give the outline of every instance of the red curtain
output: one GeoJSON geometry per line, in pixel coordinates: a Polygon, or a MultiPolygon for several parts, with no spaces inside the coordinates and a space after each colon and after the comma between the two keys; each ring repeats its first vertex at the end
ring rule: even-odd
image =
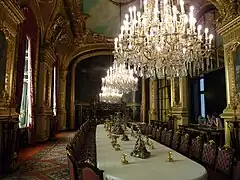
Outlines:
{"type": "Polygon", "coordinates": [[[38,57],[36,53],[37,53],[37,49],[39,45],[38,38],[38,28],[36,20],[34,15],[30,8],[25,7],[22,9],[23,11],[26,19],[20,27],[21,29],[19,45],[19,51],[18,53],[19,57],[18,66],[17,64],[18,71],[17,75],[16,96],[17,111],[19,112],[20,110],[22,95],[23,80],[24,70],[25,57],[26,43],[27,37],[29,38],[30,42],[30,59],[32,70],[31,68],[32,78],[31,85],[32,83],[31,90],[32,112],[32,121],[30,125],[29,123],[30,144],[34,145],[36,143],[35,138],[35,108],[36,99],[35,95],[36,87],[34,87],[35,83],[34,81],[35,79],[35,73],[34,75],[35,69],[35,64],[39,60],[35,58],[38,57]]]}

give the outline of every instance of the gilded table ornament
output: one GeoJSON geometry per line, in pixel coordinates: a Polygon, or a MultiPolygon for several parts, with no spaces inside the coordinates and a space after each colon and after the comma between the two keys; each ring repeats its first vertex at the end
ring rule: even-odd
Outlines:
{"type": "Polygon", "coordinates": [[[120,151],[121,149],[120,150],[120,145],[119,144],[115,144],[115,151],[120,151]]]}
{"type": "Polygon", "coordinates": [[[167,162],[174,162],[174,161],[172,157],[172,152],[170,150],[168,153],[168,158],[167,162]]]}
{"type": "Polygon", "coordinates": [[[151,140],[150,145],[151,149],[155,149],[153,142],[151,140]]]}
{"type": "Polygon", "coordinates": [[[127,135],[125,134],[124,133],[121,140],[124,141],[129,141],[129,139],[127,135]]]}
{"type": "Polygon", "coordinates": [[[121,163],[124,164],[128,164],[129,163],[126,158],[127,154],[122,154],[122,158],[121,163]]]}
{"type": "Polygon", "coordinates": [[[150,152],[148,152],[145,146],[145,144],[141,137],[141,134],[139,130],[139,132],[138,137],[134,148],[132,152],[130,154],[131,156],[139,158],[145,159],[150,157],[150,152]]]}

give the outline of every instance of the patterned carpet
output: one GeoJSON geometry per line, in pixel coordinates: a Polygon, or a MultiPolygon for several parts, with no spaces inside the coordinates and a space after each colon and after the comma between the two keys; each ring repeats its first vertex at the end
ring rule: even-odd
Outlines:
{"type": "Polygon", "coordinates": [[[72,137],[73,133],[67,133],[57,141],[53,143],[54,142],[49,142],[45,147],[44,149],[34,155],[29,159],[21,164],[20,169],[16,172],[12,174],[7,177],[3,178],[5,180],[66,180],[70,179],[69,176],[69,172],[67,162],[66,149],[66,145],[69,140],[70,137],[72,137]]]}

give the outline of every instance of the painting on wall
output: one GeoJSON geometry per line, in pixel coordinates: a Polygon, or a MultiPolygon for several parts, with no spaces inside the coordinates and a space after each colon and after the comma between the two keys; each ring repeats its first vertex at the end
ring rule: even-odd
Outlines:
{"type": "Polygon", "coordinates": [[[135,5],[138,11],[140,8],[140,2],[141,0],[91,0],[83,0],[83,7],[84,13],[88,14],[90,16],[89,17],[86,24],[86,28],[91,30],[96,33],[102,34],[108,37],[114,37],[118,36],[120,29],[120,23],[121,25],[124,18],[125,14],[128,13],[128,8],[135,5]],[[121,6],[119,5],[123,3],[121,6]],[[121,18],[120,16],[121,13],[121,18]],[[120,22],[121,19],[121,23],[120,22]]]}
{"type": "Polygon", "coordinates": [[[238,96],[240,93],[240,46],[238,46],[236,50],[235,63],[236,82],[236,89],[238,96]]]}
{"type": "Polygon", "coordinates": [[[5,81],[6,65],[6,61],[7,45],[7,41],[3,32],[1,30],[0,32],[0,95],[3,90],[4,90],[5,86],[5,81]]]}

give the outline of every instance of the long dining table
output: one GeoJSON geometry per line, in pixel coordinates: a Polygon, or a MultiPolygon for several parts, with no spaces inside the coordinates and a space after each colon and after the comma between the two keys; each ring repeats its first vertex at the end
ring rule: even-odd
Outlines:
{"type": "Polygon", "coordinates": [[[148,147],[147,148],[151,155],[148,159],[142,159],[130,156],[133,149],[136,141],[135,137],[130,136],[130,130],[126,130],[130,141],[121,141],[121,136],[118,141],[120,145],[120,151],[115,151],[111,144],[111,139],[107,136],[108,134],[103,125],[98,125],[96,133],[97,162],[98,168],[104,170],[104,180],[207,180],[207,172],[205,168],[201,165],[197,163],[175,151],[153,140],[148,140],[153,142],[154,148],[148,147]],[[126,160],[128,160],[129,164],[121,164],[122,154],[127,154],[126,160]],[[168,152],[171,150],[174,162],[168,162],[168,152]]]}

